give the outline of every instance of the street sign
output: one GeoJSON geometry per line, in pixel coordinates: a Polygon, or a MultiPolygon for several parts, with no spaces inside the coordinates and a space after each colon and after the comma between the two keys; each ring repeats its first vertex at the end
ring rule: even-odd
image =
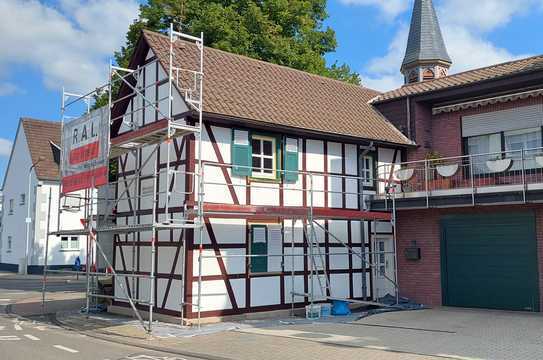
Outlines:
{"type": "Polygon", "coordinates": [[[109,150],[109,116],[107,106],[90,112],[81,117],[64,124],[62,136],[62,161],[61,166],[62,188],[62,193],[67,193],[85,189],[94,188],[108,183],[108,174],[109,160],[108,156],[109,150]]]}

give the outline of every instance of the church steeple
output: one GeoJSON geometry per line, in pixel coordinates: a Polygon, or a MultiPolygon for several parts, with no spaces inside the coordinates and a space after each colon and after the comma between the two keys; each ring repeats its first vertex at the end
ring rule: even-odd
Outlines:
{"type": "Polygon", "coordinates": [[[418,82],[446,76],[452,63],[445,46],[435,9],[431,0],[415,0],[411,22],[406,52],[402,65],[401,70],[406,83],[418,82]]]}

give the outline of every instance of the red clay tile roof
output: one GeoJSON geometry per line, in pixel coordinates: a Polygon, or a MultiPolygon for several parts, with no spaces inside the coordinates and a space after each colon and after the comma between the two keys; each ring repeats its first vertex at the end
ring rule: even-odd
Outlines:
{"type": "Polygon", "coordinates": [[[464,86],[488,80],[492,80],[500,78],[534,71],[543,70],[543,55],[517,60],[455,74],[449,76],[427,81],[405,85],[397,89],[386,92],[375,99],[374,103],[382,102],[398,98],[452,88],[464,86]]]}
{"type": "Polygon", "coordinates": [[[25,134],[31,157],[33,163],[36,163],[41,156],[44,158],[36,166],[36,173],[39,180],[59,180],[59,165],[55,162],[51,142],[60,147],[61,141],[61,126],[60,122],[47,121],[28,118],[21,119],[23,129],[25,134]]]}
{"type": "MultiPolygon", "coordinates": [[[[380,93],[373,90],[282,66],[206,47],[204,53],[204,113],[226,116],[308,130],[400,144],[412,144],[409,140],[376,110],[368,102],[380,93]]],[[[178,40],[176,44],[174,66],[192,69],[196,69],[198,52],[193,43],[178,40]]],[[[156,55],[164,68],[168,69],[169,59],[169,37],[154,32],[144,31],[144,38],[156,55]]]]}

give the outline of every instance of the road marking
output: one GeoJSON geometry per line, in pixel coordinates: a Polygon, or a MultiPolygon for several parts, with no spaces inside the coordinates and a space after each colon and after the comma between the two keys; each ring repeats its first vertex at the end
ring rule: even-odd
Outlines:
{"type": "Polygon", "coordinates": [[[39,338],[29,334],[25,334],[24,336],[29,339],[34,341],[38,341],[40,340],[39,338]]]}
{"type": "Polygon", "coordinates": [[[0,331],[5,329],[5,326],[1,325],[0,327],[0,331]]]}
{"type": "Polygon", "coordinates": [[[15,330],[18,331],[22,331],[22,327],[18,324],[15,324],[14,327],[15,330]]]}
{"type": "Polygon", "coordinates": [[[7,299],[3,298],[5,299],[0,299],[0,302],[8,302],[12,300],[13,299],[7,299]]]}
{"type": "Polygon", "coordinates": [[[41,326],[35,326],[35,329],[41,331],[45,331],[47,327],[43,325],[39,325],[41,326]]]}
{"type": "Polygon", "coordinates": [[[67,347],[65,347],[61,345],[54,345],[55,348],[66,351],[72,353],[77,353],[80,351],[72,349],[67,347]]]}
{"type": "Polygon", "coordinates": [[[16,336],[11,335],[9,336],[0,336],[0,341],[6,341],[21,340],[20,338],[16,336]]]}

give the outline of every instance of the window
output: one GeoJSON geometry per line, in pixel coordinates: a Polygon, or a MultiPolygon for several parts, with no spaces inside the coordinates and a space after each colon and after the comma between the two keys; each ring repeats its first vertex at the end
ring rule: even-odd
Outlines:
{"type": "Polygon", "coordinates": [[[430,69],[426,69],[423,73],[423,80],[426,81],[434,79],[435,77],[434,71],[430,69]]]}
{"type": "Polygon", "coordinates": [[[408,83],[415,83],[419,81],[419,77],[418,72],[416,69],[409,74],[408,81],[408,83]]]}
{"type": "Polygon", "coordinates": [[[261,273],[278,272],[282,271],[283,240],[282,229],[281,225],[277,224],[255,224],[250,226],[250,254],[254,256],[250,256],[250,269],[251,273],[261,273]]]}
{"type": "Polygon", "coordinates": [[[8,214],[11,215],[13,214],[14,210],[14,201],[15,200],[11,199],[9,201],[9,210],[8,214]]]}
{"type": "Polygon", "coordinates": [[[361,172],[361,177],[363,181],[363,184],[367,186],[373,186],[373,158],[370,156],[365,156],[362,158],[362,162],[360,170],[361,172]]]}
{"type": "Polygon", "coordinates": [[[7,247],[7,251],[10,252],[11,252],[12,246],[12,236],[8,236],[7,247]]]}
{"type": "Polygon", "coordinates": [[[485,161],[501,156],[501,133],[491,134],[471,137],[467,139],[467,152],[471,155],[478,155],[472,157],[474,174],[481,174],[488,173],[488,169],[485,161]]]}
{"type": "MultiPolygon", "coordinates": [[[[511,170],[522,170],[522,161],[521,163],[522,154],[520,150],[527,150],[539,148],[541,147],[542,137],[540,128],[530,128],[532,129],[527,129],[504,132],[505,150],[513,152],[507,154],[508,157],[514,159],[511,170]]],[[[526,151],[524,154],[525,159],[524,168],[531,169],[538,167],[533,156],[537,153],[533,151],[526,151]]]]}
{"type": "Polygon", "coordinates": [[[20,203],[21,207],[23,205],[25,205],[26,195],[24,194],[20,194],[20,203]]]}
{"type": "Polygon", "coordinates": [[[62,236],[64,237],[61,237],[61,250],[71,251],[74,250],[79,250],[79,237],[75,236],[70,237],[66,236],[62,236]]]}
{"type": "Polygon", "coordinates": [[[506,156],[513,159],[513,162],[510,170],[522,170],[522,164],[520,160],[522,156],[521,150],[528,150],[524,152],[525,160],[524,165],[526,169],[532,169],[538,167],[534,157],[541,150],[530,150],[540,148],[542,144],[542,135],[541,128],[530,128],[485,135],[475,136],[467,138],[467,153],[471,155],[477,155],[472,158],[474,169],[474,174],[482,174],[490,172],[485,162],[506,156]]]}
{"type": "Polygon", "coordinates": [[[265,178],[276,179],[276,139],[272,137],[253,135],[251,140],[252,150],[252,177],[265,178]]]}

